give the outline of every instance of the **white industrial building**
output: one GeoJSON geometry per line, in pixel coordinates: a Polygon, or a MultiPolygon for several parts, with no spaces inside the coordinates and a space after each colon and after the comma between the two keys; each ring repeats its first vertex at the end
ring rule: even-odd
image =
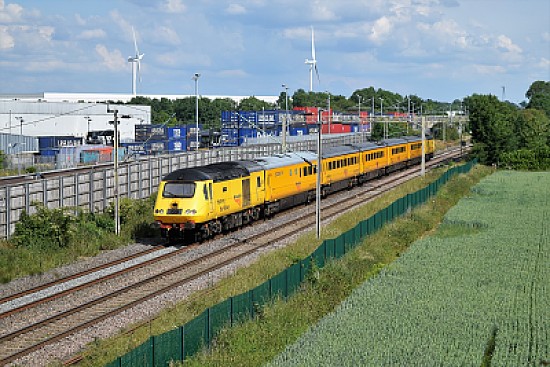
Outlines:
{"type": "MultiPolygon", "coordinates": [[[[107,104],[97,103],[50,102],[21,100],[0,100],[0,133],[30,136],[65,136],[86,137],[88,131],[113,129],[113,125],[109,123],[115,114],[107,112],[107,104]]],[[[120,123],[119,128],[121,140],[131,140],[134,136],[134,125],[139,124],[146,124],[151,122],[151,108],[147,106],[123,105],[110,105],[110,109],[117,109],[120,123]]]]}

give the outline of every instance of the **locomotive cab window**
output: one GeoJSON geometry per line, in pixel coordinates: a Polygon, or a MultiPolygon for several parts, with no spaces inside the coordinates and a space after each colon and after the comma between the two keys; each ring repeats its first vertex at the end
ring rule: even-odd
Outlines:
{"type": "Polygon", "coordinates": [[[163,194],[163,198],[193,198],[195,191],[195,183],[175,182],[168,182],[164,185],[163,194]]]}

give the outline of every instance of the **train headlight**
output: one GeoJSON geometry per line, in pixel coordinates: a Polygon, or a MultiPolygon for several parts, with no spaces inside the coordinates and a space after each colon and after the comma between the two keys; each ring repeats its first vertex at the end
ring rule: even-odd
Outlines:
{"type": "Polygon", "coordinates": [[[163,214],[164,212],[164,210],[162,209],[156,209],[155,212],[157,214],[163,214]]]}
{"type": "Polygon", "coordinates": [[[198,212],[194,209],[187,209],[185,212],[185,214],[192,215],[190,214],[195,214],[198,212]]]}

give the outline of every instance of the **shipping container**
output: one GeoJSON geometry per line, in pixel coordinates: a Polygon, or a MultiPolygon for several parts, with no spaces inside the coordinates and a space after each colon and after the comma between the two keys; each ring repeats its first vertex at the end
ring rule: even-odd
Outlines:
{"type": "Polygon", "coordinates": [[[168,137],[168,129],[166,126],[157,124],[139,124],[135,126],[135,141],[153,141],[166,140],[168,137]]]}
{"type": "Polygon", "coordinates": [[[39,152],[39,154],[43,156],[54,157],[59,153],[59,149],[57,148],[49,148],[47,149],[41,149],[39,152]]]}
{"type": "Polygon", "coordinates": [[[239,134],[238,129],[234,128],[222,128],[221,131],[220,145],[226,147],[231,147],[238,146],[239,144],[239,134]]]}
{"type": "Polygon", "coordinates": [[[184,125],[185,126],[180,126],[168,127],[167,132],[167,138],[170,139],[175,139],[186,138],[187,134],[188,127],[184,125]]]}
{"type": "Polygon", "coordinates": [[[325,134],[334,134],[347,133],[351,132],[351,128],[350,125],[346,125],[338,123],[334,123],[330,124],[323,124],[322,127],[322,133],[325,134]],[[329,129],[330,126],[330,131],[329,129]]]}
{"type": "Polygon", "coordinates": [[[178,138],[180,139],[172,139],[168,140],[167,149],[170,152],[179,152],[186,151],[187,149],[187,139],[183,138],[178,138]]]}
{"type": "Polygon", "coordinates": [[[83,137],[65,136],[38,136],[39,146],[39,150],[54,148],[58,148],[66,146],[73,146],[82,145],[83,137]]]}
{"type": "Polygon", "coordinates": [[[126,154],[131,156],[136,155],[144,155],[148,154],[147,143],[141,142],[122,142],[124,143],[120,143],[121,147],[125,148],[126,154]]]}
{"type": "Polygon", "coordinates": [[[291,136],[302,136],[307,135],[309,134],[307,126],[302,126],[304,127],[299,126],[297,127],[291,126],[289,131],[291,136]]]}

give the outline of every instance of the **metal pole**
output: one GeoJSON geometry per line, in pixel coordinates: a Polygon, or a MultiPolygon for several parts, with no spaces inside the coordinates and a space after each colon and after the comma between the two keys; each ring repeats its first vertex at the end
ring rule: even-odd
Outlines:
{"type": "Polygon", "coordinates": [[[114,118],[113,122],[114,126],[114,155],[113,159],[114,163],[114,186],[115,206],[114,210],[115,222],[115,234],[118,235],[120,234],[120,226],[119,203],[119,192],[118,187],[119,183],[118,172],[118,144],[119,140],[118,135],[118,110],[110,110],[108,106],[107,111],[109,113],[114,113],[114,118]]]}
{"type": "Polygon", "coordinates": [[[200,74],[199,73],[195,73],[193,77],[193,79],[195,82],[195,97],[196,101],[195,108],[195,113],[196,133],[196,147],[195,151],[199,149],[199,126],[198,97],[198,80],[200,76],[200,74]]]}
{"type": "Polygon", "coordinates": [[[422,137],[422,149],[421,168],[421,175],[422,177],[425,176],[425,162],[426,164],[425,157],[426,148],[425,145],[425,117],[423,116],[421,116],[421,121],[422,127],[421,131],[422,137]]]}
{"type": "Polygon", "coordinates": [[[371,119],[369,128],[370,130],[370,136],[372,140],[372,126],[374,123],[374,96],[371,98],[372,102],[371,119]]]}
{"type": "Polygon", "coordinates": [[[359,126],[361,133],[360,138],[361,136],[361,142],[363,142],[363,126],[361,118],[361,98],[362,98],[359,94],[358,96],[358,108],[359,122],[359,126]]]}
{"type": "Polygon", "coordinates": [[[330,135],[331,131],[331,118],[332,116],[330,102],[330,94],[327,90],[327,97],[328,115],[328,132],[330,135]]]}
{"type": "Polygon", "coordinates": [[[318,127],[317,150],[317,166],[316,189],[316,236],[318,240],[321,236],[321,176],[322,158],[322,154],[321,150],[322,146],[322,136],[321,132],[322,128],[322,109],[319,109],[318,116],[318,127]]]}
{"type": "Polygon", "coordinates": [[[285,115],[285,119],[283,119],[282,132],[282,153],[284,153],[287,151],[286,146],[286,140],[288,121],[289,118],[288,113],[288,88],[286,84],[282,84],[282,87],[285,88],[285,109],[286,113],[285,115]]]}

